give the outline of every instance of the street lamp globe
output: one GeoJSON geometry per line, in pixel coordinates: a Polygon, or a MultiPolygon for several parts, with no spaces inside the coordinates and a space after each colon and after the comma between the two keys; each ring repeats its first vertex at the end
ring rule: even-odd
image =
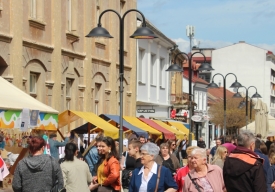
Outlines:
{"type": "Polygon", "coordinates": [[[233,97],[234,98],[242,98],[242,95],[238,92],[234,94],[233,97]]]}
{"type": "Polygon", "coordinates": [[[261,95],[256,92],[254,95],[253,94],[251,98],[262,98],[261,95]]]}
{"type": "Polygon", "coordinates": [[[231,83],[233,84],[229,87],[231,88],[235,88],[242,87],[242,86],[236,79],[234,83],[231,83]]]}
{"type": "Polygon", "coordinates": [[[210,71],[214,70],[210,64],[208,63],[201,63],[200,68],[199,66],[198,71],[210,71]]]}
{"type": "Polygon", "coordinates": [[[219,88],[219,86],[215,83],[214,83],[213,79],[212,82],[209,84],[208,84],[207,88],[219,88]]]}
{"type": "Polygon", "coordinates": [[[183,68],[181,67],[177,64],[173,64],[171,65],[170,65],[166,71],[170,71],[179,72],[183,72],[183,68]]]}
{"type": "Polygon", "coordinates": [[[98,27],[93,28],[89,33],[89,34],[84,37],[102,37],[109,38],[113,38],[110,34],[105,28],[101,27],[100,23],[99,25],[98,23],[98,27]]]}

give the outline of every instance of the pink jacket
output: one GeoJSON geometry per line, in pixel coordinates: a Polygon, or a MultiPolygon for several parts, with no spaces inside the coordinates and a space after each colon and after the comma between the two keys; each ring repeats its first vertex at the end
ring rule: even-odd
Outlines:
{"type": "MultiPolygon", "coordinates": [[[[225,188],[223,177],[222,169],[216,165],[213,165],[207,164],[208,170],[206,177],[206,178],[210,184],[213,189],[214,192],[222,192],[225,188]]],[[[188,175],[186,175],[185,180],[185,182],[183,188],[183,192],[195,192],[199,191],[195,188],[195,186],[190,179],[188,175]]],[[[192,170],[189,172],[191,177],[198,185],[202,192],[203,191],[204,191],[196,172],[194,171],[196,170],[192,170]]]]}

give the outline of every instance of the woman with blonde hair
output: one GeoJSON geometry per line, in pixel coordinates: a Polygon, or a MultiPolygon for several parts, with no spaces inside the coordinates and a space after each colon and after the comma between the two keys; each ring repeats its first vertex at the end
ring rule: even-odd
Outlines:
{"type": "Polygon", "coordinates": [[[217,150],[214,156],[213,160],[211,164],[213,165],[217,165],[218,166],[222,169],[223,169],[225,159],[228,153],[228,152],[227,148],[223,146],[219,146],[217,149],[217,150]]]}

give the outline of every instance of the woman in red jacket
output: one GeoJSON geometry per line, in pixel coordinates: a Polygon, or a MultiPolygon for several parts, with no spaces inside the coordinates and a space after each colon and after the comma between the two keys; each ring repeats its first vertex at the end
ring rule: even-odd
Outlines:
{"type": "Polygon", "coordinates": [[[120,181],[120,167],[118,159],[119,159],[114,140],[110,137],[104,137],[100,143],[98,144],[98,148],[101,152],[101,157],[102,161],[99,166],[97,170],[97,176],[93,178],[94,182],[94,185],[92,189],[92,190],[98,188],[99,192],[101,189],[99,188],[104,188],[109,190],[113,190],[114,192],[119,191],[120,191],[121,186],[120,181]]]}
{"type": "Polygon", "coordinates": [[[178,188],[177,192],[182,192],[184,183],[185,179],[184,181],[185,176],[189,173],[189,171],[193,169],[193,167],[191,163],[191,153],[193,149],[198,148],[197,146],[189,146],[186,151],[187,155],[187,164],[186,166],[179,169],[176,174],[174,178],[178,186],[178,188]]]}

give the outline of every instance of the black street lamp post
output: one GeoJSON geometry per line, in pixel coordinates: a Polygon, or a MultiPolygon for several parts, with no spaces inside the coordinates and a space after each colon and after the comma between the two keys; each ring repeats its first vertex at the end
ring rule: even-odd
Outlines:
{"type": "Polygon", "coordinates": [[[219,86],[215,83],[214,82],[214,78],[217,74],[218,75],[222,76],[223,80],[223,84],[224,88],[223,86],[224,102],[224,128],[223,132],[225,132],[222,134],[226,134],[226,79],[228,75],[234,75],[235,77],[235,82],[229,87],[231,88],[235,88],[242,87],[242,86],[237,80],[237,78],[235,74],[233,73],[229,73],[224,76],[222,74],[218,73],[213,76],[212,81],[207,87],[210,88],[219,88],[219,86]]]}
{"type": "Polygon", "coordinates": [[[138,28],[134,33],[134,34],[130,36],[131,38],[140,39],[150,39],[157,38],[157,37],[153,32],[152,30],[147,27],[146,26],[146,21],[144,15],[140,11],[135,9],[131,9],[125,12],[121,18],[121,16],[118,12],[112,9],[107,9],[100,14],[98,22],[98,26],[92,29],[88,35],[85,36],[88,37],[98,37],[113,38],[105,28],[101,27],[101,18],[105,12],[113,12],[118,16],[119,20],[119,26],[120,24],[119,32],[120,36],[119,41],[119,71],[120,89],[119,87],[120,97],[120,118],[119,125],[120,123],[119,134],[119,153],[120,157],[122,155],[123,141],[123,93],[124,67],[124,20],[126,15],[130,12],[137,12],[141,14],[143,20],[142,21],[142,27],[138,28]]]}
{"type": "MultiPolygon", "coordinates": [[[[252,98],[261,98],[261,94],[260,96],[257,92],[257,88],[254,86],[249,86],[247,89],[245,86],[241,86],[241,87],[246,89],[246,102],[245,100],[246,110],[246,128],[247,130],[248,120],[248,90],[252,87],[256,89],[256,93],[252,95],[250,103],[250,120],[251,118],[251,110],[252,102],[252,98]]],[[[236,93],[232,96],[235,98],[242,98],[241,94],[240,94],[237,89],[237,93],[236,93]]],[[[244,104],[244,103],[241,103],[239,107],[240,108],[242,108],[244,104]]]]}
{"type": "Polygon", "coordinates": [[[189,103],[190,101],[189,110],[189,127],[190,125],[189,132],[189,141],[192,141],[192,123],[191,119],[192,115],[192,78],[192,59],[194,55],[198,53],[204,56],[204,63],[202,63],[198,70],[201,71],[208,70],[206,71],[214,70],[211,66],[210,64],[206,63],[206,58],[204,54],[200,52],[195,52],[190,55],[190,56],[187,54],[183,52],[179,52],[181,53],[176,54],[174,60],[174,64],[170,65],[168,69],[165,71],[174,72],[183,72],[183,68],[180,65],[176,64],[177,59],[176,61],[178,55],[182,54],[185,55],[188,60],[189,64],[188,73],[189,71],[189,103]]]}

